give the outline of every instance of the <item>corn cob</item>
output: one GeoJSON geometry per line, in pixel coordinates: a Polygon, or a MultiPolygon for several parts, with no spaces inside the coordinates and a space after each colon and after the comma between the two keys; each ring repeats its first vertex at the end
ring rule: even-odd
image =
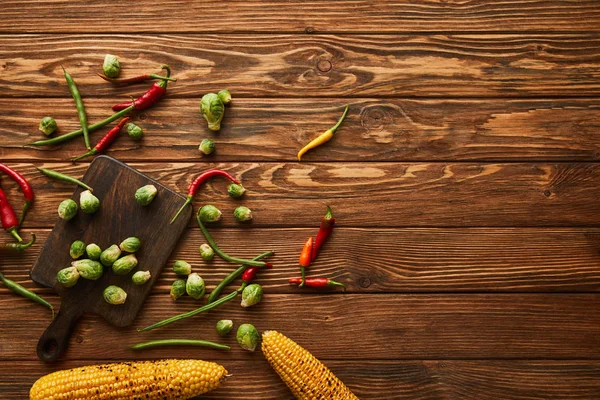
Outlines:
{"type": "Polygon", "coordinates": [[[297,399],[302,400],[328,399],[333,400],[359,400],[356,396],[324,365],[309,352],[287,337],[276,331],[265,331],[262,337],[262,351],[269,363],[292,392],[297,399]]]}
{"type": "Polygon", "coordinates": [[[39,379],[35,382],[30,391],[30,400],[57,400],[62,399],[77,400],[81,399],[92,400],[105,400],[164,399],[188,399],[217,388],[227,373],[224,367],[216,363],[197,360],[182,360],[168,359],[168,360],[128,362],[89,366],[54,372],[39,379]]]}

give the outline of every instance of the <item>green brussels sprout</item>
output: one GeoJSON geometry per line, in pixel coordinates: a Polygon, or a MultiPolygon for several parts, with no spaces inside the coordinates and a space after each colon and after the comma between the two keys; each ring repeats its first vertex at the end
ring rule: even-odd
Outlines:
{"type": "Polygon", "coordinates": [[[81,257],[85,252],[86,247],[85,243],[79,240],[77,240],[72,243],[70,247],[70,255],[73,259],[77,259],[81,257]]]}
{"type": "Polygon", "coordinates": [[[207,122],[210,130],[216,131],[220,130],[220,125],[224,115],[225,110],[225,106],[222,100],[217,94],[213,93],[208,93],[202,97],[200,105],[201,113],[207,122]]]}
{"type": "Polygon", "coordinates": [[[185,281],[181,279],[178,279],[174,281],[170,290],[170,297],[175,301],[186,293],[186,281],[185,281]]]}
{"type": "Polygon", "coordinates": [[[190,264],[182,260],[178,260],[174,262],[173,268],[174,272],[178,275],[184,275],[186,276],[190,274],[192,270],[192,268],[190,264]]]}
{"type": "Polygon", "coordinates": [[[112,269],[115,274],[120,275],[126,275],[136,267],[138,263],[138,261],[135,254],[131,254],[118,259],[112,264],[112,269]]]}
{"type": "Polygon", "coordinates": [[[208,155],[214,152],[215,148],[215,144],[213,140],[206,138],[208,139],[203,139],[200,145],[199,144],[199,149],[203,154],[208,155]]]}
{"type": "Polygon", "coordinates": [[[242,222],[249,221],[253,218],[251,210],[246,207],[242,206],[240,206],[235,209],[234,213],[234,217],[235,217],[237,221],[242,222]]]}
{"type": "Polygon", "coordinates": [[[136,237],[129,237],[121,242],[119,248],[123,251],[130,253],[134,253],[138,251],[141,245],[141,241],[136,237]]]}
{"type": "Polygon", "coordinates": [[[217,332],[220,336],[224,336],[230,332],[232,330],[233,326],[233,321],[231,320],[221,320],[217,322],[216,327],[217,332]]]}
{"type": "Polygon", "coordinates": [[[195,299],[200,299],[205,293],[205,287],[204,280],[196,273],[192,273],[187,277],[186,288],[186,293],[195,299]]]}
{"type": "Polygon", "coordinates": [[[216,222],[220,220],[222,214],[220,210],[219,209],[212,205],[205,205],[199,210],[199,214],[200,218],[203,222],[216,222]]]}
{"type": "Polygon", "coordinates": [[[78,209],[77,203],[71,199],[69,199],[61,202],[58,208],[58,213],[59,217],[66,221],[68,221],[72,219],[76,216],[78,209]]]}
{"type": "Polygon", "coordinates": [[[44,117],[40,122],[39,126],[39,130],[45,135],[48,136],[55,132],[57,128],[57,124],[55,120],[51,117],[44,117]]]}
{"type": "Polygon", "coordinates": [[[82,211],[87,214],[93,214],[98,210],[100,206],[100,202],[98,198],[92,194],[90,190],[86,190],[80,193],[80,206],[82,211]]]}
{"type": "Polygon", "coordinates": [[[86,246],[86,253],[89,259],[95,260],[99,259],[102,252],[101,248],[100,248],[97,244],[93,243],[86,246]]]}
{"type": "Polygon", "coordinates": [[[242,185],[233,183],[229,185],[228,190],[229,195],[233,198],[238,198],[242,197],[246,190],[242,185]]]}
{"type": "Polygon", "coordinates": [[[86,259],[82,260],[72,261],[71,265],[77,269],[79,273],[82,278],[92,280],[96,280],[100,278],[103,274],[103,268],[102,264],[97,261],[86,259]]]}
{"type": "Polygon", "coordinates": [[[103,265],[108,267],[113,265],[114,262],[118,260],[121,254],[121,251],[118,245],[113,244],[108,248],[103,251],[102,252],[100,256],[100,261],[103,265]]]}
{"type": "Polygon", "coordinates": [[[254,305],[260,302],[262,298],[263,292],[262,287],[258,284],[250,284],[243,289],[242,296],[241,306],[246,308],[254,305]]]}
{"type": "Polygon", "coordinates": [[[157,189],[154,185],[146,185],[138,189],[135,193],[135,198],[138,204],[143,205],[141,206],[146,206],[152,202],[157,193],[157,189]]]}
{"type": "Polygon", "coordinates": [[[134,140],[140,140],[144,137],[143,129],[137,125],[132,123],[128,123],[127,125],[126,123],[126,129],[129,136],[131,138],[134,140]]]}
{"type": "Polygon", "coordinates": [[[103,296],[104,300],[108,303],[112,305],[119,305],[125,303],[127,297],[127,293],[121,288],[115,285],[111,285],[104,289],[103,296]]]}
{"type": "Polygon", "coordinates": [[[202,259],[206,261],[211,261],[214,257],[214,250],[207,244],[205,243],[200,246],[200,254],[202,259]]]}
{"type": "Polygon", "coordinates": [[[116,56],[110,54],[106,54],[103,65],[103,71],[106,76],[110,78],[117,78],[120,73],[120,64],[116,56]]]}
{"type": "Polygon", "coordinates": [[[151,277],[151,273],[148,271],[136,271],[132,276],[132,282],[136,285],[142,285],[146,283],[151,277]]]}
{"type": "Polygon", "coordinates": [[[77,282],[80,276],[79,272],[78,272],[77,268],[72,266],[73,267],[68,267],[60,270],[57,274],[57,282],[64,287],[70,287],[74,286],[77,282]]]}
{"type": "Polygon", "coordinates": [[[229,91],[225,89],[219,91],[217,95],[225,105],[227,105],[231,103],[232,99],[231,95],[229,91]]]}
{"type": "Polygon", "coordinates": [[[260,338],[259,334],[256,328],[251,324],[243,324],[238,327],[236,338],[239,344],[244,350],[253,351],[255,350],[259,342],[260,338]]]}

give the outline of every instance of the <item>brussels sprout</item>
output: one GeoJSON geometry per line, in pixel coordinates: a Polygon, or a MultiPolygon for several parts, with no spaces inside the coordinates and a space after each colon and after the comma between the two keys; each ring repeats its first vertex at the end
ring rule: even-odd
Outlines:
{"type": "Polygon", "coordinates": [[[99,259],[102,252],[101,248],[96,244],[93,243],[86,246],[86,253],[89,259],[95,260],[99,259]]]}
{"type": "Polygon", "coordinates": [[[126,126],[127,134],[128,132],[129,137],[135,140],[140,140],[144,137],[143,129],[137,125],[132,123],[128,123],[126,126]]]}
{"type": "Polygon", "coordinates": [[[110,78],[117,78],[120,73],[120,64],[116,56],[110,54],[106,54],[103,65],[103,71],[106,76],[110,78]]]}
{"type": "Polygon", "coordinates": [[[217,94],[213,93],[208,93],[202,97],[200,106],[202,114],[208,124],[208,128],[211,130],[216,131],[220,130],[220,125],[224,115],[225,110],[225,106],[222,100],[217,94]]]}
{"type": "Polygon", "coordinates": [[[251,324],[243,324],[238,328],[236,337],[239,344],[244,350],[253,351],[255,350],[259,342],[260,338],[259,334],[256,328],[251,324]]]}
{"type": "Polygon", "coordinates": [[[235,209],[234,213],[234,217],[235,217],[237,221],[242,222],[249,221],[253,219],[251,210],[246,207],[242,206],[240,206],[235,209]]]}
{"type": "Polygon", "coordinates": [[[104,289],[103,296],[104,300],[108,303],[114,305],[119,305],[125,303],[127,297],[127,293],[121,288],[115,285],[111,285],[104,289]]]}
{"type": "Polygon", "coordinates": [[[87,259],[80,260],[74,261],[70,264],[77,269],[79,273],[82,278],[92,280],[96,280],[100,278],[103,274],[103,268],[102,264],[96,261],[87,259]]]}
{"type": "Polygon", "coordinates": [[[221,320],[217,322],[216,327],[217,332],[220,336],[224,336],[232,330],[233,326],[233,321],[231,320],[221,320]]]}
{"type": "Polygon", "coordinates": [[[121,242],[119,248],[123,251],[130,253],[134,253],[138,251],[140,247],[141,243],[141,241],[136,237],[129,237],[121,242]]]}
{"type": "Polygon", "coordinates": [[[214,257],[214,250],[207,244],[205,243],[200,246],[200,254],[202,259],[206,261],[211,261],[214,257]]]}
{"type": "Polygon", "coordinates": [[[58,271],[57,276],[57,282],[65,287],[71,287],[75,285],[79,279],[80,275],[76,267],[68,267],[58,271]]]}
{"type": "Polygon", "coordinates": [[[250,284],[243,289],[242,296],[241,307],[249,307],[258,303],[261,301],[263,293],[262,287],[258,284],[250,284]]]}
{"type": "Polygon", "coordinates": [[[120,257],[121,253],[119,246],[113,244],[108,248],[103,251],[102,252],[100,256],[100,261],[103,265],[108,267],[113,265],[114,262],[120,257]]]}
{"type": "Polygon", "coordinates": [[[68,221],[72,219],[76,216],[78,209],[77,203],[71,199],[69,199],[61,202],[58,208],[58,213],[59,217],[66,221],[68,221]]]}
{"type": "Polygon", "coordinates": [[[242,185],[233,183],[229,185],[228,190],[229,195],[233,198],[238,198],[242,197],[246,190],[242,185]]]}
{"type": "Polygon", "coordinates": [[[120,275],[126,275],[136,267],[138,263],[138,261],[135,254],[131,254],[118,259],[112,264],[112,269],[115,274],[120,275]]]}
{"type": "Polygon", "coordinates": [[[184,275],[186,276],[190,274],[192,270],[192,268],[190,264],[182,260],[178,260],[174,262],[173,268],[174,272],[178,275],[184,275]]]}
{"type": "Polygon", "coordinates": [[[72,243],[70,247],[70,256],[74,259],[80,258],[85,252],[86,247],[85,243],[79,240],[77,240],[72,243]]]}
{"type": "Polygon", "coordinates": [[[100,202],[98,198],[92,194],[90,190],[84,190],[80,195],[80,206],[82,211],[88,214],[93,214],[98,210],[100,206],[100,202]]]}
{"type": "Polygon", "coordinates": [[[220,220],[222,214],[220,210],[214,206],[212,205],[204,205],[199,211],[199,215],[202,221],[207,222],[216,222],[220,220]]]}
{"type": "Polygon", "coordinates": [[[151,273],[148,271],[136,271],[132,276],[132,282],[136,285],[142,285],[146,283],[151,277],[151,273]]]}
{"type": "Polygon", "coordinates": [[[204,280],[196,273],[192,273],[187,277],[186,288],[186,293],[195,299],[200,299],[205,293],[205,287],[204,280]]]}
{"type": "Polygon", "coordinates": [[[178,279],[173,282],[170,292],[170,297],[175,301],[186,293],[186,281],[182,280],[183,279],[178,279]]]}
{"type": "Polygon", "coordinates": [[[53,118],[49,117],[44,117],[40,122],[39,126],[39,130],[45,135],[48,136],[55,132],[57,128],[57,124],[55,120],[53,118]]]}
{"type": "Polygon", "coordinates": [[[215,148],[215,143],[210,139],[203,139],[200,145],[199,144],[199,149],[203,154],[208,155],[214,152],[215,148]]]}
{"type": "Polygon", "coordinates": [[[138,204],[143,205],[141,206],[146,206],[152,202],[157,193],[157,188],[153,185],[145,185],[137,190],[135,194],[135,198],[138,204]]]}
{"type": "Polygon", "coordinates": [[[224,90],[219,91],[217,95],[225,105],[227,105],[231,103],[232,98],[230,93],[228,90],[224,89],[224,90]]]}

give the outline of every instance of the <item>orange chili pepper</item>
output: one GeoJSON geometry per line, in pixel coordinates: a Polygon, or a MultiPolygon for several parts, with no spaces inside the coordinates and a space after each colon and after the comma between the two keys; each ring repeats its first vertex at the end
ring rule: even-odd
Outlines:
{"type": "Polygon", "coordinates": [[[309,237],[306,242],[304,246],[300,255],[299,262],[301,269],[302,278],[302,282],[300,283],[299,288],[303,286],[305,282],[305,268],[310,265],[312,259],[313,241],[312,237],[309,237]]]}
{"type": "Polygon", "coordinates": [[[334,126],[326,131],[310,142],[299,151],[297,156],[299,162],[302,156],[309,150],[319,146],[320,145],[329,141],[333,136],[333,135],[344,119],[348,111],[349,106],[346,106],[344,112],[342,116],[334,126]]]}

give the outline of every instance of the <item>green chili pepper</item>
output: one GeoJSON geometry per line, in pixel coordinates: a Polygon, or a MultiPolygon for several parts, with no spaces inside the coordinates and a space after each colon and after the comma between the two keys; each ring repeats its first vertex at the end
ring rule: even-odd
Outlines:
{"type": "MultiPolygon", "coordinates": [[[[29,144],[35,146],[43,146],[59,144],[70,140],[79,136],[83,133],[82,129],[74,131],[54,138],[43,140],[37,141],[29,144]]],[[[124,116],[129,113],[134,109],[134,104],[128,107],[115,113],[106,119],[89,126],[87,128],[90,133],[95,131],[99,129],[124,116]]]]}
{"type": "Polygon", "coordinates": [[[87,122],[87,118],[85,108],[82,100],[81,95],[71,75],[62,67],[64,72],[64,75],[73,98],[75,102],[85,142],[85,146],[87,150],[91,150],[89,135],[89,131],[87,122]]]}
{"type": "Polygon", "coordinates": [[[230,350],[229,346],[220,344],[213,342],[201,340],[174,339],[173,339],[167,339],[163,340],[157,340],[139,343],[131,347],[132,350],[142,350],[144,349],[162,346],[191,346],[208,347],[213,349],[222,350],[230,350]]]}
{"type": "MultiPolygon", "coordinates": [[[[246,265],[242,265],[222,280],[213,290],[208,297],[207,304],[214,302],[218,297],[226,286],[242,275],[245,270],[251,266],[246,265]]],[[[271,256],[274,252],[270,251],[259,255],[252,260],[257,261],[263,258],[271,256]]]]}
{"type": "Polygon", "coordinates": [[[60,173],[49,169],[40,168],[36,168],[45,175],[51,178],[72,183],[73,183],[90,191],[93,192],[93,190],[91,187],[77,179],[65,174],[60,173]]]}
{"type": "Polygon", "coordinates": [[[54,308],[52,304],[51,304],[40,296],[31,291],[27,289],[15,282],[6,278],[1,272],[0,274],[0,279],[7,288],[16,293],[22,296],[47,307],[52,311],[52,318],[54,318],[54,308]]]}

